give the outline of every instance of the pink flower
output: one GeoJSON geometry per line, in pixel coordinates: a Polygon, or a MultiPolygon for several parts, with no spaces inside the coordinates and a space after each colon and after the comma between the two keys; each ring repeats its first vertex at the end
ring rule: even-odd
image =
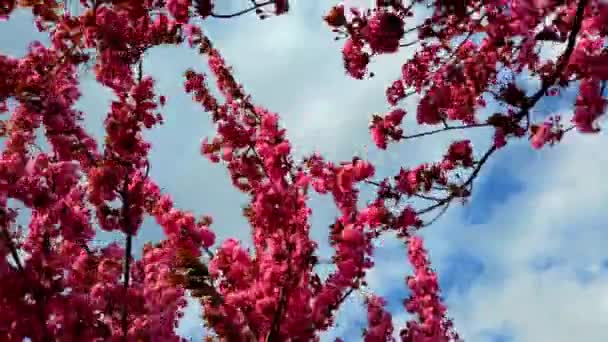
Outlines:
{"type": "Polygon", "coordinates": [[[337,173],[337,181],[338,187],[341,192],[351,192],[353,187],[354,179],[354,170],[352,165],[349,164],[342,167],[337,173]]]}
{"type": "Polygon", "coordinates": [[[390,105],[394,106],[402,99],[406,97],[404,85],[402,80],[396,80],[387,88],[386,93],[387,100],[390,105]]]}
{"type": "Polygon", "coordinates": [[[348,227],[346,227],[342,232],[342,237],[343,241],[344,241],[355,244],[359,244],[364,241],[363,240],[363,236],[362,231],[352,226],[348,227]]]}
{"type": "Polygon", "coordinates": [[[372,139],[377,146],[382,149],[386,149],[388,139],[395,141],[402,139],[403,130],[399,127],[406,112],[401,109],[394,109],[383,118],[377,115],[373,116],[370,128],[372,139]]]}
{"type": "Polygon", "coordinates": [[[356,161],[353,166],[354,178],[357,181],[361,181],[370,177],[373,176],[375,170],[372,164],[366,161],[360,160],[356,160],[356,161]]]}
{"type": "Polygon", "coordinates": [[[580,132],[585,133],[596,133],[600,131],[596,126],[596,121],[604,112],[606,105],[606,101],[600,93],[600,88],[599,81],[592,79],[586,79],[581,82],[579,94],[576,101],[576,109],[572,121],[580,132]]]}
{"type": "Polygon", "coordinates": [[[359,40],[355,40],[350,38],[346,40],[342,53],[344,65],[348,74],[356,79],[362,79],[367,71],[367,66],[369,62],[369,54],[363,51],[363,42],[359,40]]]}
{"type": "Polygon", "coordinates": [[[537,126],[533,135],[531,139],[531,143],[533,148],[538,149],[542,148],[551,138],[552,134],[551,132],[552,126],[550,123],[544,123],[539,126],[537,126]]]}
{"type": "Polygon", "coordinates": [[[421,226],[422,222],[418,217],[416,212],[409,206],[402,210],[396,221],[395,227],[399,229],[402,234],[408,236],[408,228],[412,227],[417,228],[421,226]]]}
{"type": "Polygon", "coordinates": [[[364,334],[364,342],[384,342],[392,340],[393,329],[392,318],[391,314],[385,310],[386,301],[380,297],[373,295],[366,298],[366,302],[368,310],[368,327],[364,334]]]}
{"type": "Polygon", "coordinates": [[[167,9],[171,15],[175,18],[176,22],[180,24],[184,24],[188,22],[189,16],[189,7],[191,4],[191,0],[168,0],[166,5],[167,9]]]}
{"type": "Polygon", "coordinates": [[[366,39],[374,53],[392,53],[398,50],[400,41],[404,34],[404,24],[402,19],[394,13],[383,11],[378,11],[369,21],[367,31],[366,39]]]}
{"type": "Polygon", "coordinates": [[[372,125],[370,129],[372,140],[378,148],[385,150],[387,147],[387,137],[385,133],[384,132],[384,127],[383,127],[379,125],[372,125]]]}
{"type": "Polygon", "coordinates": [[[444,161],[448,163],[444,165],[448,165],[447,170],[452,170],[455,166],[459,165],[466,168],[469,168],[473,166],[473,151],[470,140],[461,140],[463,141],[458,141],[451,144],[448,150],[448,152],[444,157],[444,161]]]}
{"type": "Polygon", "coordinates": [[[458,340],[458,335],[452,329],[452,322],[445,317],[446,310],[439,295],[439,286],[437,277],[435,273],[430,267],[430,263],[427,257],[427,253],[423,246],[423,240],[419,237],[413,236],[408,239],[408,259],[413,267],[414,275],[407,277],[406,282],[411,291],[410,297],[404,301],[404,305],[407,311],[417,316],[416,318],[409,321],[406,328],[400,331],[402,341],[415,341],[422,340],[423,336],[433,337],[428,341],[453,341],[458,340]]]}
{"type": "Polygon", "coordinates": [[[359,221],[364,224],[366,224],[373,228],[380,226],[385,220],[388,216],[388,209],[384,205],[383,201],[379,200],[373,203],[360,211],[359,217],[359,221]]]}
{"type": "Polygon", "coordinates": [[[211,247],[214,244],[215,240],[215,235],[212,231],[207,228],[209,227],[202,227],[199,232],[202,240],[202,245],[207,248],[211,247]]]}

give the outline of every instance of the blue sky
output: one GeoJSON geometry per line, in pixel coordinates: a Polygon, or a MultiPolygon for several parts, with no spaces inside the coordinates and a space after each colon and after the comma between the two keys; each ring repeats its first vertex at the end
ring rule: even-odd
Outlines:
{"type": "MultiPolygon", "coordinates": [[[[604,341],[608,314],[608,253],[605,249],[608,189],[603,170],[608,166],[606,135],[584,136],[573,133],[556,147],[534,152],[525,140],[512,143],[495,155],[483,170],[469,204],[452,206],[446,215],[423,232],[434,266],[438,270],[451,317],[465,340],[475,342],[604,341]]],[[[292,11],[287,15],[262,21],[250,16],[227,21],[208,20],[203,27],[233,67],[236,75],[256,102],[280,114],[298,156],[317,150],[333,160],[349,160],[354,154],[370,158],[377,166],[377,174],[382,177],[395,174],[400,167],[439,159],[452,139],[464,137],[462,131],[390,146],[388,152],[379,152],[371,143],[367,128],[371,114],[388,110],[384,97],[385,87],[400,74],[400,66],[412,50],[376,59],[371,66],[376,78],[358,82],[344,75],[339,44],[319,19],[336,1],[292,0],[292,11]]],[[[166,124],[146,134],[153,144],[151,176],[174,197],[176,204],[197,214],[211,214],[215,220],[213,227],[221,240],[232,235],[249,242],[249,231],[240,211],[247,199],[231,187],[229,177],[222,166],[211,164],[198,153],[201,139],[212,134],[210,119],[183,91],[183,73],[188,67],[206,71],[204,60],[187,48],[161,47],[148,52],[143,69],[157,80],[157,91],[169,97],[164,113],[166,124]]],[[[368,275],[369,288],[387,298],[397,332],[408,317],[400,304],[406,295],[404,278],[410,270],[402,244],[394,238],[387,237],[378,243],[375,268],[368,275]]],[[[86,114],[86,127],[100,139],[103,131],[102,121],[109,107],[110,92],[96,84],[91,75],[84,74],[81,80],[84,94],[78,105],[86,114]]],[[[46,38],[35,32],[29,15],[17,14],[8,23],[0,22],[0,53],[23,56],[29,40],[46,38]]],[[[340,335],[347,341],[358,341],[366,319],[359,295],[352,297],[340,311],[337,327],[322,336],[325,341],[340,335]]],[[[329,257],[326,228],[338,213],[329,198],[315,195],[311,197],[313,236],[320,243],[322,256],[329,257]]],[[[554,113],[571,114],[574,89],[559,100],[542,100],[533,113],[535,119],[554,113]]],[[[192,302],[179,329],[182,335],[198,341],[202,333],[198,316],[200,309],[192,302]]],[[[152,220],[147,219],[135,246],[160,238],[160,230],[152,220]]],[[[466,131],[480,154],[490,143],[489,130],[466,131]]],[[[404,125],[406,132],[420,131],[410,114],[404,125]]],[[[403,105],[410,113],[414,113],[417,99],[413,98],[403,105]]],[[[522,79],[532,92],[539,86],[533,81],[522,79]]],[[[115,238],[112,234],[99,234],[98,239],[104,241],[115,238]]],[[[242,1],[232,1],[233,8],[240,8],[242,1]]],[[[230,6],[222,5],[220,9],[230,13],[230,6]]]]}

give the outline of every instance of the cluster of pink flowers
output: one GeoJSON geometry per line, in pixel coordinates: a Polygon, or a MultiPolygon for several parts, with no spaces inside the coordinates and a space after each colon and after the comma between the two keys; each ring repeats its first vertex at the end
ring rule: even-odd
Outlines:
{"type": "Polygon", "coordinates": [[[548,119],[540,125],[534,125],[530,127],[531,138],[531,144],[533,148],[538,149],[542,148],[546,144],[552,145],[560,141],[564,133],[564,130],[560,122],[561,118],[560,116],[555,116],[548,119]]]}
{"type": "Polygon", "coordinates": [[[391,314],[385,310],[386,301],[381,298],[373,295],[366,299],[366,303],[368,308],[368,322],[369,328],[365,330],[364,339],[365,342],[381,342],[393,340],[392,336],[394,328],[393,327],[391,314]]]}
{"type": "Polygon", "coordinates": [[[371,128],[370,128],[372,139],[378,148],[383,149],[387,149],[387,142],[390,138],[393,141],[398,141],[402,138],[403,130],[400,125],[406,113],[403,109],[394,109],[383,118],[379,116],[374,116],[372,119],[371,128]]]}
{"type": "Polygon", "coordinates": [[[333,7],[324,20],[338,32],[344,32],[350,35],[344,45],[342,53],[346,70],[353,78],[361,79],[367,74],[367,66],[372,55],[392,53],[397,52],[400,46],[400,42],[405,34],[404,21],[404,16],[412,16],[411,12],[395,3],[391,5],[380,5],[372,11],[362,12],[352,7],[350,11],[353,17],[349,20],[345,17],[345,10],[342,4],[333,7]]]}
{"type": "Polygon", "coordinates": [[[401,341],[408,342],[412,341],[421,342],[449,341],[458,340],[458,336],[452,329],[452,322],[445,318],[446,309],[439,296],[439,286],[437,276],[434,271],[430,269],[429,262],[422,241],[419,237],[411,237],[408,241],[408,258],[414,269],[414,275],[407,277],[406,282],[408,287],[411,291],[410,297],[404,301],[405,308],[408,312],[416,315],[417,319],[409,321],[406,328],[400,331],[401,341]]]}
{"type": "MultiPolygon", "coordinates": [[[[558,92],[550,87],[568,85],[570,77],[580,81],[580,90],[572,122],[580,132],[591,133],[598,131],[597,120],[604,113],[605,101],[600,91],[602,80],[605,80],[607,55],[602,50],[607,25],[605,20],[598,19],[598,13],[607,11],[607,5],[599,1],[571,2],[563,4],[536,3],[524,0],[484,4],[475,1],[437,6],[433,16],[420,25],[404,30],[403,20],[410,16],[415,5],[406,7],[399,1],[379,2],[374,9],[364,11],[354,8],[345,9],[342,4],[333,8],[324,20],[337,31],[348,38],[343,51],[347,73],[356,78],[361,78],[368,72],[367,65],[375,54],[397,51],[401,40],[407,41],[408,33],[418,32],[419,41],[437,37],[438,41],[423,41],[411,59],[402,66],[402,78],[393,82],[386,91],[389,105],[395,106],[409,94],[407,87],[422,96],[417,108],[417,120],[419,124],[434,125],[456,120],[468,124],[474,124],[479,120],[475,116],[477,109],[487,106],[484,94],[495,93],[497,85],[506,91],[499,90],[499,99],[511,107],[499,115],[514,117],[509,125],[495,125],[495,146],[500,147],[505,145],[509,136],[522,137],[536,125],[523,126],[533,105],[540,99],[532,96],[534,104],[525,102],[526,95],[511,83],[503,86],[497,78],[499,67],[519,73],[526,69],[543,80],[544,93],[554,97],[558,92]],[[542,62],[535,45],[545,40],[563,42],[571,45],[559,61],[550,59],[542,62]],[[543,18],[550,14],[556,15],[556,19],[544,26],[540,33],[536,31],[543,18]],[[470,36],[477,32],[484,32],[488,35],[476,43],[470,36]],[[444,43],[464,36],[465,40],[455,46],[444,43]],[[574,35],[580,35],[580,40],[568,39],[574,29],[574,35]],[[508,13],[501,10],[501,6],[509,6],[513,10],[508,13]],[[346,20],[345,11],[352,11],[352,19],[346,20]],[[369,46],[369,52],[365,52],[365,46],[369,46]]],[[[385,145],[377,125],[372,125],[371,132],[373,139],[380,148],[385,145]]],[[[535,147],[540,145],[538,136],[532,140],[535,147]]],[[[560,141],[555,137],[548,140],[560,141]]]]}
{"type": "Polygon", "coordinates": [[[147,174],[149,144],[143,138],[143,131],[163,122],[157,107],[165,103],[165,97],[154,95],[152,78],[132,71],[145,49],[158,44],[177,43],[182,40],[179,24],[162,14],[154,18],[148,14],[164,5],[138,2],[89,6],[81,16],[52,16],[59,4],[46,1],[32,8],[40,29],[48,30],[52,43],[49,48],[35,42],[24,59],[0,58],[3,82],[0,86],[0,100],[7,111],[6,101],[16,101],[16,106],[5,128],[8,138],[0,162],[2,230],[0,305],[3,314],[0,320],[0,332],[10,340],[21,340],[26,336],[37,342],[60,339],[77,340],[132,340],[156,338],[169,341],[178,339],[174,329],[185,305],[185,291],[171,281],[176,264],[176,250],[188,248],[195,254],[214,243],[214,236],[204,221],[197,223],[192,215],[175,209],[169,197],[162,194],[147,174]],[[77,78],[78,65],[90,60],[83,50],[92,48],[97,50],[95,69],[98,81],[113,90],[116,96],[105,121],[106,137],[102,153],[81,125],[84,114],[72,108],[80,95],[77,78]],[[156,217],[167,233],[167,239],[155,246],[147,246],[140,261],[132,261],[131,238],[137,234],[145,213],[156,217]],[[95,248],[90,245],[95,233],[94,217],[101,229],[122,231],[126,237],[126,247],[115,244],[95,248]],[[15,228],[15,210],[10,207],[7,199],[16,199],[33,211],[27,233],[15,228]],[[36,131],[41,126],[52,151],[47,153],[34,150],[36,131]]]}

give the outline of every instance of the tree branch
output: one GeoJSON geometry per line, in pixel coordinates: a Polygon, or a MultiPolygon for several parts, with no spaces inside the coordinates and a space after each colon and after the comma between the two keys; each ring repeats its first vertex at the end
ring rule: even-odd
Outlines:
{"type": "Polygon", "coordinates": [[[279,341],[280,335],[280,319],[287,304],[289,295],[288,282],[290,281],[291,271],[291,258],[293,251],[293,243],[288,243],[288,255],[290,256],[287,273],[287,279],[286,284],[281,287],[280,292],[279,302],[277,307],[277,311],[275,312],[269,333],[267,337],[266,342],[272,342],[279,341]]]}
{"type": "MultiPolygon", "coordinates": [[[[575,47],[577,36],[581,28],[585,8],[588,0],[580,0],[577,6],[577,11],[574,20],[571,32],[568,39],[568,44],[565,51],[560,60],[554,72],[546,83],[545,81],[540,89],[530,98],[524,104],[516,117],[518,121],[527,116],[531,108],[543,97],[546,92],[557,80],[567,65],[575,47]]],[[[497,149],[497,145],[493,145],[482,157],[477,164],[473,172],[469,177],[458,189],[463,190],[472,184],[478,175],[482,166],[486,163],[488,159],[497,149]]],[[[449,202],[459,194],[453,191],[452,194],[445,199],[433,205],[416,212],[419,215],[424,214],[442,206],[449,202]]]]}
{"type": "Polygon", "coordinates": [[[487,123],[482,123],[484,124],[475,124],[456,126],[448,126],[443,128],[425,132],[409,135],[405,135],[400,138],[405,140],[409,139],[417,138],[419,137],[431,135],[442,132],[451,130],[455,130],[471,128],[480,127],[487,127],[491,126],[491,125],[487,123]]]}
{"type": "MultiPolygon", "coordinates": [[[[42,334],[41,339],[44,342],[48,342],[52,340],[48,337],[48,332],[46,326],[46,318],[44,314],[44,303],[40,293],[34,286],[33,284],[26,283],[26,286],[28,286],[35,301],[37,309],[36,313],[40,322],[42,330],[42,334]]],[[[6,227],[4,226],[0,230],[7,246],[20,274],[28,281],[28,276],[19,257],[18,252],[6,227]]],[[[0,208],[0,215],[3,219],[6,214],[4,208],[0,208]]]]}
{"type": "Polygon", "coordinates": [[[422,227],[430,226],[431,225],[444,215],[448,208],[449,208],[451,201],[449,201],[445,203],[440,211],[434,218],[427,222],[422,225],[422,227]]]}
{"type": "Polygon", "coordinates": [[[571,32],[568,38],[568,41],[566,49],[563,55],[561,56],[554,72],[545,83],[543,81],[541,88],[523,105],[522,109],[516,118],[519,120],[528,115],[530,109],[544,96],[547,91],[558,79],[567,65],[569,64],[569,60],[574,50],[576,42],[577,36],[581,28],[583,19],[584,11],[588,0],[580,0],[577,6],[576,14],[572,26],[571,32]]]}
{"type": "Polygon", "coordinates": [[[415,45],[421,42],[417,40],[407,43],[403,43],[398,46],[402,47],[407,47],[415,45]]]}
{"type": "Polygon", "coordinates": [[[11,256],[17,267],[20,272],[25,272],[17,251],[17,250],[13,243],[9,233],[5,226],[0,231],[1,232],[6,244],[9,249],[11,256]]]}
{"type": "Polygon", "coordinates": [[[211,17],[217,18],[220,19],[226,19],[236,17],[256,10],[257,9],[273,3],[274,3],[274,0],[269,0],[261,3],[257,3],[253,6],[239,11],[231,14],[221,14],[211,13],[211,17]]]}
{"type": "MultiPolygon", "coordinates": [[[[129,172],[126,171],[122,190],[120,192],[122,200],[121,214],[123,222],[123,227],[125,234],[125,245],[123,279],[123,288],[124,296],[122,305],[121,320],[121,325],[123,334],[123,338],[126,342],[128,334],[128,315],[127,304],[128,290],[130,283],[130,273],[133,231],[129,217],[129,191],[128,187],[129,183],[129,172]]],[[[143,78],[143,58],[140,58],[137,65],[138,71],[137,79],[140,84],[143,78]]],[[[149,162],[146,162],[146,168],[145,177],[147,177],[149,172],[150,166],[149,162]]]]}
{"type": "Polygon", "coordinates": [[[443,199],[432,196],[425,195],[421,194],[415,194],[412,196],[427,200],[431,201],[435,201],[438,202],[443,200],[443,199]]]}
{"type": "Polygon", "coordinates": [[[122,201],[122,215],[125,233],[125,237],[126,241],[125,245],[123,279],[123,288],[124,296],[122,305],[121,320],[121,325],[123,334],[123,338],[126,342],[128,333],[128,321],[127,298],[128,291],[130,280],[130,266],[132,247],[132,235],[128,213],[129,205],[128,184],[129,178],[127,173],[121,193],[122,201]]]}
{"type": "MultiPolygon", "coordinates": [[[[470,185],[471,185],[478,175],[482,167],[487,161],[492,154],[497,150],[497,146],[493,144],[480,159],[477,164],[474,170],[464,183],[458,187],[458,190],[463,190],[470,185]]],[[[427,213],[448,203],[459,195],[459,193],[455,191],[451,191],[453,192],[446,198],[433,205],[420,210],[416,212],[417,215],[421,215],[427,213]]]]}

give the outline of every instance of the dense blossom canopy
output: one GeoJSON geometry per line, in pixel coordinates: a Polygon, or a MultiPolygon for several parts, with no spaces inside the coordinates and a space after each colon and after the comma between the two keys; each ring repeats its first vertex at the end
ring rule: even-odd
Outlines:
{"type": "Polygon", "coordinates": [[[369,133],[379,149],[387,149],[390,143],[457,130],[487,127],[494,129],[494,139],[478,158],[470,139],[452,142],[441,160],[403,168],[393,177],[379,178],[372,163],[358,157],[337,163],[315,153],[298,162],[292,158],[292,146],[277,114],[256,104],[234,77],[226,61],[205,34],[200,18],[229,18],[254,12],[262,19],[289,12],[288,0],[252,1],[251,7],[231,14],[217,13],[213,0],[80,0],[79,10],[71,13],[63,0],[0,0],[0,18],[9,21],[18,7],[32,11],[38,30],[49,34],[50,46],[33,41],[23,59],[0,54],[0,112],[10,114],[0,127],[5,140],[0,159],[0,337],[8,341],[179,341],[175,329],[189,293],[200,300],[211,338],[226,341],[314,341],[335,322],[337,309],[354,290],[365,294],[369,327],[362,333],[365,341],[447,342],[459,340],[440,295],[438,280],[417,231],[427,226],[454,201],[468,198],[475,180],[489,157],[517,138],[528,137],[533,148],[540,149],[559,142],[567,132],[596,133],[607,103],[603,95],[608,73],[608,3],[598,0],[488,0],[432,1],[378,0],[368,9],[335,5],[323,19],[343,43],[342,55],[346,73],[357,80],[373,76],[371,62],[377,55],[394,53],[405,47],[416,51],[385,91],[390,111],[372,116],[369,133]],[[235,188],[249,196],[244,213],[251,227],[253,243],[251,250],[235,239],[216,241],[211,219],[180,210],[149,175],[151,146],[142,133],[163,124],[162,110],[166,97],[155,93],[153,79],[145,74],[141,62],[145,51],[161,44],[186,44],[206,59],[211,75],[184,69],[184,88],[211,118],[217,130],[203,141],[200,152],[213,163],[225,164],[235,188]],[[394,327],[384,300],[366,289],[366,274],[374,265],[374,240],[392,231],[405,242],[413,272],[403,283],[411,291],[402,308],[412,315],[406,326],[394,327]],[[116,94],[105,119],[105,141],[100,147],[82,124],[86,114],[73,108],[80,95],[78,75],[80,65],[92,64],[98,82],[116,94]],[[328,230],[335,270],[326,278],[316,274],[317,244],[311,237],[308,192],[331,196],[340,212],[328,230]],[[570,118],[553,112],[540,122],[533,122],[530,113],[542,97],[558,96],[565,86],[576,86],[577,95],[570,118]],[[132,242],[146,216],[153,216],[164,231],[164,240],[144,247],[141,260],[133,259],[132,242]],[[121,232],[125,238],[124,247],[114,243],[92,247],[96,229],[121,232]],[[407,114],[414,115],[421,126],[435,126],[425,132],[407,135],[402,123],[407,114]],[[517,85],[516,75],[539,78],[541,87],[530,94],[517,85]],[[16,202],[32,210],[27,230],[17,225],[16,202]],[[490,99],[504,104],[503,110],[483,118],[479,113],[490,99]],[[363,206],[358,201],[361,186],[378,188],[373,200],[363,206]],[[415,113],[407,113],[399,104],[413,94],[420,97],[415,113]],[[559,52],[556,58],[543,58],[538,47],[551,43],[559,52]],[[43,133],[51,150],[40,150],[34,139],[43,133]],[[417,25],[414,11],[430,13],[417,25]],[[411,198],[427,201],[427,206],[412,205],[411,198]],[[219,93],[208,86],[213,80],[219,93]]]}

